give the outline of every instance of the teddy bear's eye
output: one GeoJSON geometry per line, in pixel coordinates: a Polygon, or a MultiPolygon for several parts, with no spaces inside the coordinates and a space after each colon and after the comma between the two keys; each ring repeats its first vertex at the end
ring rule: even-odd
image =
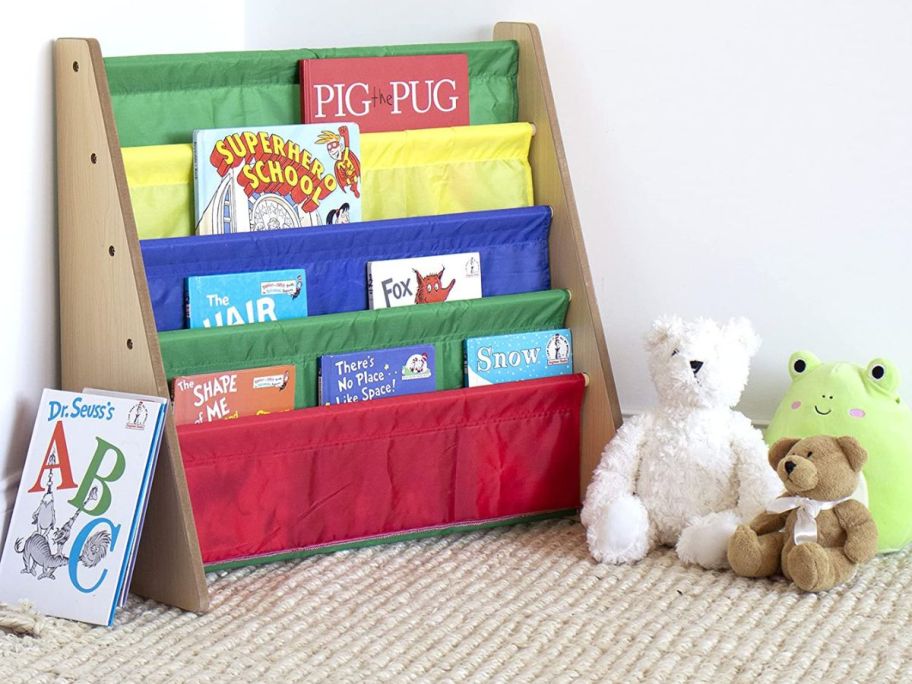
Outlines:
{"type": "Polygon", "coordinates": [[[813,454],[813,452],[811,451],[809,451],[806,457],[807,459],[811,459],[813,454]]]}
{"type": "Polygon", "coordinates": [[[673,357],[679,353],[679,350],[676,348],[672,351],[671,356],[673,357]]]}

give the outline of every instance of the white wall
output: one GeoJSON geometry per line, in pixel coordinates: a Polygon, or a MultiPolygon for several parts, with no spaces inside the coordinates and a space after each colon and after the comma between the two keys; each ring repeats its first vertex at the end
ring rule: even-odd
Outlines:
{"type": "Polygon", "coordinates": [[[170,0],[145,6],[141,12],[122,2],[72,3],[27,3],[17,5],[16,21],[5,20],[0,50],[6,93],[0,113],[2,129],[7,135],[4,180],[9,191],[4,206],[0,243],[0,292],[6,293],[4,325],[0,326],[0,532],[3,538],[42,388],[58,386],[58,359],[56,231],[52,61],[52,39],[63,36],[88,36],[98,38],[106,55],[154,52],[243,49],[243,24],[226,22],[221,31],[201,32],[196,24],[211,23],[212,17],[231,10],[242,15],[243,1],[189,3],[170,0]]]}
{"type": "Polygon", "coordinates": [[[786,361],[793,350],[810,347],[822,358],[866,362],[877,355],[888,356],[912,382],[912,112],[909,66],[912,62],[912,3],[878,1],[864,3],[826,0],[746,2],[582,2],[461,0],[457,3],[382,2],[352,0],[330,28],[310,22],[311,5],[285,0],[248,3],[247,44],[253,48],[486,39],[496,20],[533,20],[540,28],[623,410],[638,413],[654,400],[639,340],[653,318],[664,312],[719,317],[749,315],[764,340],[741,408],[755,420],[767,421],[787,384],[786,361]]]}
{"type": "Polygon", "coordinates": [[[232,0],[216,3],[157,2],[136,10],[123,3],[67,5],[19,5],[23,18],[5,25],[2,53],[8,96],[0,118],[21,147],[6,162],[15,166],[17,198],[7,201],[0,248],[0,286],[7,295],[8,323],[0,329],[0,503],[22,460],[41,387],[57,383],[51,39],[61,35],[95,35],[108,54],[488,39],[495,20],[533,20],[540,25],[623,409],[635,413],[653,401],[639,339],[653,317],[664,312],[709,316],[749,315],[765,340],[742,408],[755,420],[767,420],[786,385],[785,361],[792,350],[806,346],[825,359],[843,358],[863,362],[876,355],[891,357],[912,381],[912,318],[910,314],[912,238],[912,90],[908,85],[908,65],[912,63],[912,4],[874,0],[864,3],[826,0],[747,2],[581,2],[460,0],[456,3],[347,0],[332,14],[319,16],[314,4],[288,0],[232,0]],[[246,24],[230,21],[246,7],[246,24]]]}

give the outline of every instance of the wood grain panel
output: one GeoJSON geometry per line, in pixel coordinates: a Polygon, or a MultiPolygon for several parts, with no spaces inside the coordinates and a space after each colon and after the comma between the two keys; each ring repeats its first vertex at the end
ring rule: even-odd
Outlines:
{"type": "MultiPolygon", "coordinates": [[[[56,102],[61,369],[63,389],[78,391],[88,387],[166,396],[168,392],[123,165],[100,48],[94,39],[59,39],[54,48],[56,102]]],[[[173,419],[169,414],[152,489],[132,585],[135,593],[189,610],[202,611],[208,609],[208,594],[173,419]]]]}
{"type": "Polygon", "coordinates": [[[515,40],[519,45],[519,72],[518,76],[519,120],[531,122],[537,127],[530,152],[536,204],[549,204],[553,211],[550,240],[552,283],[554,287],[571,289],[573,295],[566,322],[573,334],[574,368],[590,376],[582,416],[581,463],[581,492],[584,492],[604,446],[621,426],[621,415],[617,394],[572,188],[538,28],[530,23],[502,22],[495,25],[494,38],[498,40],[515,40]]]}

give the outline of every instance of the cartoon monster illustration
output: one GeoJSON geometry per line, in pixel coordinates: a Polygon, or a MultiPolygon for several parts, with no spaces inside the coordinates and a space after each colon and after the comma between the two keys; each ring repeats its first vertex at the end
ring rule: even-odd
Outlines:
{"type": "MultiPolygon", "coordinates": [[[[51,479],[49,475],[48,491],[44,496],[33,516],[33,522],[36,526],[36,531],[26,538],[17,538],[14,544],[15,553],[22,554],[24,567],[21,573],[35,575],[38,565],[42,568],[41,574],[36,576],[39,580],[45,578],[56,579],[54,574],[57,568],[69,564],[69,557],[62,553],[62,547],[68,541],[71,529],[80,512],[79,508],[63,527],[53,532],[53,539],[58,548],[56,553],[52,552],[49,538],[53,525],[45,531],[37,525],[42,515],[46,515],[47,500],[53,512],[53,494],[51,490],[51,479]]],[[[109,531],[99,531],[90,536],[83,547],[78,560],[84,567],[95,567],[106,555],[111,543],[111,537],[109,531]]],[[[93,487],[86,499],[86,503],[97,499],[97,489],[93,487]]]]}
{"type": "MultiPolygon", "coordinates": [[[[47,488],[38,507],[32,517],[32,522],[36,527],[38,533],[48,535],[55,526],[56,520],[52,489],[53,483],[53,477],[50,470],[48,474],[47,488]]],[[[49,460],[49,464],[53,465],[57,461],[53,454],[49,460]]]]}
{"type": "MultiPolygon", "coordinates": [[[[42,573],[36,576],[38,580],[45,578],[56,579],[54,573],[57,568],[68,564],[69,558],[61,553],[52,553],[47,538],[36,531],[26,539],[18,538],[14,546],[16,552],[23,555],[24,568],[21,573],[35,575],[37,566],[41,566],[42,573]]],[[[78,561],[86,567],[93,567],[105,557],[111,541],[110,533],[106,530],[97,532],[90,536],[83,548],[78,561]]]]}
{"type": "Polygon", "coordinates": [[[295,284],[295,288],[291,296],[293,300],[297,298],[301,294],[303,287],[302,276],[298,274],[295,284]]]}
{"type": "Polygon", "coordinates": [[[868,507],[877,525],[879,552],[896,551],[912,542],[912,498],[908,495],[912,484],[912,409],[898,395],[900,380],[898,369],[886,359],[876,358],[864,366],[848,363],[823,362],[810,352],[800,351],[791,356],[788,368],[793,383],[779,405],[765,434],[767,443],[772,444],[785,437],[802,438],[816,435],[851,436],[858,440],[870,456],[862,471],[867,485],[868,507]]]}
{"type": "Polygon", "coordinates": [[[446,301],[456,281],[453,278],[448,286],[442,288],[442,279],[445,268],[444,266],[439,273],[422,276],[418,269],[413,269],[417,279],[417,287],[415,301],[416,304],[430,303],[437,303],[446,301]]]}
{"type": "MultiPolygon", "coordinates": [[[[73,524],[80,514],[81,510],[77,509],[68,521],[60,528],[53,533],[53,540],[59,550],[68,541],[73,524]]],[[[97,498],[97,487],[92,487],[83,505],[84,506],[96,500],[97,498]]]]}
{"type": "Polygon", "coordinates": [[[143,401],[140,401],[132,407],[128,413],[128,420],[127,427],[129,428],[142,429],[144,426],[148,418],[148,410],[145,406],[143,401]]]}
{"type": "Polygon", "coordinates": [[[328,130],[322,130],[316,140],[316,144],[325,144],[329,155],[335,162],[334,171],[338,186],[345,193],[349,187],[356,198],[360,198],[360,192],[358,186],[361,180],[361,169],[359,160],[355,153],[351,150],[349,142],[349,130],[347,126],[339,126],[338,133],[328,130]]]}
{"type": "Polygon", "coordinates": [[[549,365],[563,364],[568,362],[570,350],[567,338],[556,332],[549,340],[546,347],[546,352],[549,365]]]}
{"type": "Polygon", "coordinates": [[[427,369],[428,354],[426,353],[412,355],[408,360],[407,368],[409,372],[417,375],[422,373],[427,369]]]}

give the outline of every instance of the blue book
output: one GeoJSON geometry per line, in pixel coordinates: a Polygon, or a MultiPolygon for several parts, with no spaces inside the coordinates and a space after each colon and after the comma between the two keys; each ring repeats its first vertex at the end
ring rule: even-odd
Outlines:
{"type": "Polygon", "coordinates": [[[556,329],[544,331],[472,338],[466,339],[466,384],[470,387],[561,375],[572,374],[572,337],[569,329],[556,329]]]}
{"type": "Polygon", "coordinates": [[[229,326],[306,317],[308,313],[306,283],[306,272],[302,269],[281,270],[191,277],[187,278],[187,315],[188,327],[192,328],[229,326]]]}
{"type": "Polygon", "coordinates": [[[433,345],[414,345],[405,347],[325,355],[320,358],[319,403],[327,405],[364,401],[393,396],[436,391],[435,349],[433,345]]]}

